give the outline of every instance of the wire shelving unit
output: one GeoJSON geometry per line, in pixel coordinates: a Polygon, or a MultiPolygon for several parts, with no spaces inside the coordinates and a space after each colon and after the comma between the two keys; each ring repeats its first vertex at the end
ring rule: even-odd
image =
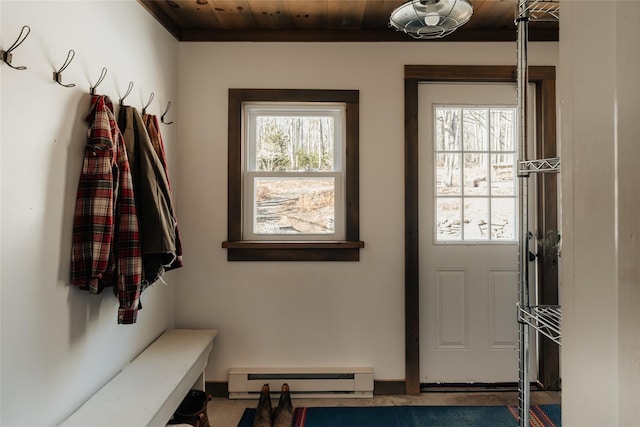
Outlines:
{"type": "Polygon", "coordinates": [[[528,206],[529,178],[532,173],[558,173],[560,169],[560,158],[530,160],[526,158],[527,137],[526,132],[528,74],[528,22],[559,20],[559,0],[518,0],[516,14],[517,36],[517,89],[519,124],[519,162],[518,175],[519,181],[518,204],[519,226],[518,287],[518,301],[517,305],[519,340],[519,379],[518,383],[519,399],[519,427],[530,427],[530,358],[529,354],[530,330],[543,335],[559,345],[561,344],[561,306],[537,305],[535,299],[530,296],[528,260],[530,234],[528,224],[528,206]]]}

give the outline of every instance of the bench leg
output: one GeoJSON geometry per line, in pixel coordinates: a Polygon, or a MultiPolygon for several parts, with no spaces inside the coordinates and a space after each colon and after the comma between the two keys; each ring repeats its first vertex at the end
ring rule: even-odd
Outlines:
{"type": "Polygon", "coordinates": [[[194,390],[205,391],[205,375],[204,371],[203,371],[194,384],[192,388],[194,390]]]}

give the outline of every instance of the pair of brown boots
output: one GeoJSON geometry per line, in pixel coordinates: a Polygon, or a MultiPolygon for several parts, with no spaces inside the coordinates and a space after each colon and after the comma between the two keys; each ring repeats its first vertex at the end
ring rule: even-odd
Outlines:
{"type": "Polygon", "coordinates": [[[272,408],[269,384],[264,384],[262,388],[261,393],[254,420],[253,427],[291,427],[293,418],[293,406],[291,400],[289,387],[286,383],[281,386],[281,394],[279,400],[278,406],[274,411],[272,408]]]}

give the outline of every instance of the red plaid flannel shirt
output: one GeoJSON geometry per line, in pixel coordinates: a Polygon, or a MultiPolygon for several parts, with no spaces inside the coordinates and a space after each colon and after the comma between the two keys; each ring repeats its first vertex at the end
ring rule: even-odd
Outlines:
{"type": "Polygon", "coordinates": [[[105,287],[114,286],[119,301],[118,324],[135,324],[140,304],[142,266],[138,222],[128,158],[122,137],[113,113],[112,103],[107,96],[92,96],[92,112],[86,117],[90,127],[77,194],[73,232],[71,284],[87,290],[94,294],[100,293],[105,287]]]}

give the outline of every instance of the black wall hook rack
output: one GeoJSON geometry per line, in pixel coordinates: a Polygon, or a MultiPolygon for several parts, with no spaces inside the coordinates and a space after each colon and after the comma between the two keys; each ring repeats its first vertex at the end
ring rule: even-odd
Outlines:
{"type": "Polygon", "coordinates": [[[90,87],[90,94],[92,95],[96,95],[96,89],[102,82],[106,76],[107,72],[107,68],[105,67],[103,67],[101,73],[101,74],[98,80],[94,85],[90,87]]]}
{"type": "Polygon", "coordinates": [[[64,87],[75,87],[75,84],[62,84],[62,73],[71,63],[75,56],[75,50],[69,50],[67,57],[65,61],[59,70],[53,72],[53,80],[59,84],[64,87]]]}
{"type": "Polygon", "coordinates": [[[165,115],[167,114],[171,107],[171,102],[170,100],[167,104],[166,110],[164,112],[161,116],[161,119],[160,119],[163,124],[165,124],[169,125],[174,123],[173,121],[169,122],[166,122],[165,119],[165,115]]]}
{"type": "Polygon", "coordinates": [[[152,101],[154,98],[154,92],[151,92],[150,97],[147,103],[143,106],[142,113],[143,115],[146,114],[146,110],[150,105],[152,101]]]}
{"type": "Polygon", "coordinates": [[[125,105],[123,103],[125,98],[130,94],[133,88],[133,82],[131,81],[130,80],[127,91],[125,92],[124,96],[121,97],[119,101],[119,105],[121,106],[125,105]]]}
{"type": "Polygon", "coordinates": [[[4,50],[0,51],[1,55],[2,61],[12,68],[18,70],[25,70],[28,68],[25,66],[15,66],[11,64],[12,58],[12,54],[11,52],[21,45],[27,37],[31,30],[29,26],[25,24],[22,28],[18,37],[14,43],[5,51],[4,50]]]}

